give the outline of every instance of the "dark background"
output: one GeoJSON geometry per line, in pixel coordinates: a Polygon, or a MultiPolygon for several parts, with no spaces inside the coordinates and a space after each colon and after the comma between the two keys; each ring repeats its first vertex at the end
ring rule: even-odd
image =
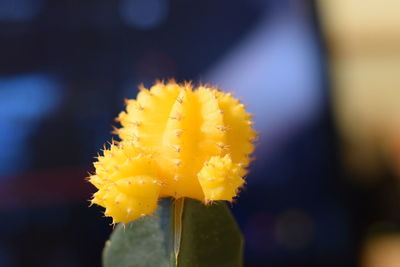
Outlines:
{"type": "Polygon", "coordinates": [[[341,153],[333,115],[329,71],[329,56],[315,3],[311,1],[211,0],[193,1],[171,0],[0,0],[0,266],[100,266],[101,250],[111,231],[110,219],[102,217],[102,210],[97,207],[88,208],[88,200],[95,189],[84,180],[97,152],[111,137],[113,119],[123,108],[124,98],[135,98],[139,82],[149,86],[154,80],[174,77],[179,81],[189,80],[215,83],[225,90],[231,90],[246,103],[255,116],[256,128],[260,133],[255,161],[251,167],[246,188],[232,208],[246,240],[245,266],[353,266],[357,265],[360,246],[370,224],[379,220],[399,220],[392,207],[399,197],[390,173],[373,189],[360,188],[347,180],[339,160],[341,153]],[[386,202],[382,203],[382,195],[386,196],[386,202]]]}

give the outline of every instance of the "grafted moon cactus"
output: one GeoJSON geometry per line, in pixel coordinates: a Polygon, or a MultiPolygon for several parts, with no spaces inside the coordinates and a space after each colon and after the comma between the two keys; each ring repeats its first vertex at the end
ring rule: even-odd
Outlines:
{"type": "Polygon", "coordinates": [[[232,201],[244,183],[244,178],[254,147],[253,143],[256,134],[252,127],[251,116],[245,111],[245,107],[229,93],[224,93],[212,87],[200,86],[194,89],[190,83],[180,84],[171,81],[167,83],[158,82],[149,89],[141,88],[136,100],[127,100],[126,111],[120,113],[117,119],[123,127],[115,130],[121,141],[110,145],[94,165],[97,172],[90,177],[90,182],[98,188],[91,202],[106,208],[105,215],[113,217],[113,222],[127,222],[151,213],[156,209],[158,199],[165,197],[179,198],[187,197],[199,200],[207,204],[216,200],[232,201]]]}

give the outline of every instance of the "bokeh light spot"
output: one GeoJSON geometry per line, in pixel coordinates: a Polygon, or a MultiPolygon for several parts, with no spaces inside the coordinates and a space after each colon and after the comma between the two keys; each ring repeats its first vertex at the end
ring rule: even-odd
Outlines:
{"type": "Polygon", "coordinates": [[[163,23],[167,17],[168,13],[168,4],[167,0],[121,0],[119,4],[119,13],[121,18],[127,25],[138,29],[145,30],[153,29],[163,23]]]}

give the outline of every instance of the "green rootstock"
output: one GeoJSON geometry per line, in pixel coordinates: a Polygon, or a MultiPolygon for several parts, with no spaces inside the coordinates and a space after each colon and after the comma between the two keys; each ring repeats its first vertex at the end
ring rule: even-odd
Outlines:
{"type": "Polygon", "coordinates": [[[243,239],[236,223],[229,209],[224,202],[215,202],[211,205],[207,206],[196,200],[185,198],[177,201],[170,199],[162,199],[155,215],[147,216],[124,225],[120,224],[116,227],[105,247],[103,254],[103,267],[176,267],[239,267],[243,265],[243,239]]]}

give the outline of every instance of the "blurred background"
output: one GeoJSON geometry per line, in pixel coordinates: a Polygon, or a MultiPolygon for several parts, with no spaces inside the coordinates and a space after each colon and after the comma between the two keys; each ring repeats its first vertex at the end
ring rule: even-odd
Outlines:
{"type": "Polygon", "coordinates": [[[101,250],[111,231],[110,220],[102,217],[102,210],[97,207],[88,208],[88,200],[95,189],[84,180],[97,152],[111,137],[113,119],[124,107],[124,98],[134,98],[140,83],[150,86],[156,80],[174,77],[179,81],[210,82],[242,99],[255,116],[256,128],[260,133],[256,155],[257,160],[252,164],[246,188],[232,208],[245,238],[245,266],[277,266],[282,267],[345,266],[390,267],[400,266],[400,34],[400,1],[347,0],[321,1],[289,0],[188,1],[178,0],[0,0],[0,266],[100,266],[101,250]]]}

